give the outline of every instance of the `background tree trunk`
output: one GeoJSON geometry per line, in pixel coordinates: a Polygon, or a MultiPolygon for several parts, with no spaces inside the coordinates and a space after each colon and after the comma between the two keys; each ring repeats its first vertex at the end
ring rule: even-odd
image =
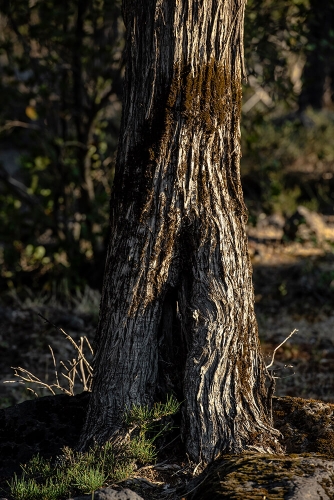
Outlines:
{"type": "Polygon", "coordinates": [[[331,32],[334,26],[334,2],[326,0],[311,0],[308,15],[307,23],[308,31],[308,42],[306,48],[306,63],[304,69],[302,78],[303,82],[302,90],[299,97],[299,111],[305,111],[309,105],[315,109],[322,109],[324,105],[324,95],[326,91],[329,93],[329,100],[333,101],[332,97],[334,86],[334,67],[333,44],[331,32]]]}
{"type": "Polygon", "coordinates": [[[247,218],[239,176],[241,83],[243,68],[243,32],[244,0],[179,0],[123,0],[123,11],[127,32],[125,98],[114,190],[111,206],[111,237],[106,265],[99,323],[96,338],[95,374],[92,396],[81,443],[82,449],[94,440],[102,443],[121,428],[124,410],[135,404],[149,404],[174,391],[184,403],[182,432],[188,453],[196,460],[210,461],[223,452],[239,452],[245,449],[278,450],[277,433],[272,427],[265,379],[267,374],[261,354],[253,305],[253,291],[245,228],[247,218]]]}

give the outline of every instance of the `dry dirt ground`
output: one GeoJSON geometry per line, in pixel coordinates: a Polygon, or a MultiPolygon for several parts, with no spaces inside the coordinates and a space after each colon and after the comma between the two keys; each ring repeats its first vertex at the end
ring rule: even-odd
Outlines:
{"type": "Polygon", "coordinates": [[[293,330],[298,330],[276,353],[273,369],[277,378],[276,395],[318,399],[334,403],[334,221],[332,217],[322,217],[311,213],[306,214],[309,224],[304,218],[301,225],[298,213],[287,222],[277,217],[261,219],[256,228],[249,228],[249,246],[254,272],[255,304],[259,328],[259,333],[266,361],[270,363],[274,349],[283,342],[293,330]],[[292,223],[300,225],[294,242],[288,241],[285,234],[290,232],[292,223]]]}
{"type": "MultiPolygon", "coordinates": [[[[276,396],[288,395],[334,402],[334,220],[310,212],[295,215],[289,222],[278,216],[260,217],[256,227],[249,227],[249,248],[254,270],[255,301],[261,341],[266,361],[270,363],[273,351],[294,329],[298,330],[276,353],[273,369],[277,377],[276,396]],[[294,241],[288,241],[286,235],[293,233],[294,241]]],[[[55,300],[43,305],[43,298],[32,296],[29,290],[23,302],[14,293],[3,295],[0,304],[0,407],[5,407],[35,396],[21,383],[3,384],[7,380],[13,380],[13,367],[23,367],[50,385],[55,381],[53,360],[48,345],[52,346],[58,367],[60,362],[73,359],[76,353],[72,346],[58,330],[38,316],[40,312],[51,322],[62,328],[78,342],[82,336],[87,336],[89,340],[93,339],[98,314],[99,294],[87,288],[80,297],[72,298],[70,307],[59,306],[55,300]]],[[[47,389],[37,390],[40,395],[50,394],[47,389]]],[[[66,387],[66,379],[60,374],[60,382],[66,387]]],[[[79,383],[75,390],[79,393],[82,389],[79,383]]],[[[86,349],[88,359],[90,350],[86,349]]]]}

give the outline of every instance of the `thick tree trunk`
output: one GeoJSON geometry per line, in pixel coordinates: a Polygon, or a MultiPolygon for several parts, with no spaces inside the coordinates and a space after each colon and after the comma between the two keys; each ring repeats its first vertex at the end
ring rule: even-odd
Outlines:
{"type": "Polygon", "coordinates": [[[125,98],[111,215],[112,227],[96,342],[95,373],[91,402],[81,442],[83,448],[93,441],[102,442],[108,439],[121,427],[124,410],[134,404],[149,404],[174,390],[184,402],[182,431],[188,452],[194,459],[209,462],[223,452],[239,452],[245,449],[279,451],[277,432],[272,428],[265,379],[267,374],[261,354],[253,305],[253,290],[245,230],[246,216],[239,175],[240,146],[239,128],[243,58],[243,30],[244,0],[141,0],[124,0],[123,5],[127,36],[125,98]]]}

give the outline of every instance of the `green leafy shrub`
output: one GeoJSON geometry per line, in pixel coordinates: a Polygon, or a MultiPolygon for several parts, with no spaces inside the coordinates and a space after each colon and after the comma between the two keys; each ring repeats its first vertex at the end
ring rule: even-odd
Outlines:
{"type": "Polygon", "coordinates": [[[333,192],[334,182],[334,149],[332,139],[334,132],[334,117],[332,113],[323,111],[319,112],[309,110],[305,115],[309,119],[307,127],[297,114],[290,118],[278,119],[274,116],[253,118],[247,117],[243,122],[242,146],[243,154],[241,169],[246,202],[252,214],[267,213],[280,213],[289,216],[296,210],[297,206],[301,204],[312,210],[319,210],[323,213],[332,214],[334,198],[333,192]]]}
{"type": "MultiPolygon", "coordinates": [[[[108,224],[109,201],[114,169],[114,161],[120,118],[120,102],[122,71],[123,28],[119,0],[89,0],[85,2],[70,0],[62,4],[54,0],[29,2],[19,0],[14,3],[6,2],[0,7],[1,34],[0,39],[1,72],[0,87],[0,170],[0,278],[7,286],[16,288],[27,283],[35,289],[51,290],[52,283],[67,279],[70,287],[83,286],[101,261],[108,224]]],[[[95,275],[95,285],[101,282],[102,268],[95,275]]]]}

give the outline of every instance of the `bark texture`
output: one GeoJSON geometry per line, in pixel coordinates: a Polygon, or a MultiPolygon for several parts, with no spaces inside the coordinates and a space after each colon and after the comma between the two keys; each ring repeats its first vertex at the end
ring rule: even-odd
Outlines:
{"type": "Polygon", "coordinates": [[[173,390],[184,402],[182,431],[188,453],[196,460],[211,461],[223,452],[240,452],[247,449],[278,452],[277,432],[271,426],[268,393],[265,384],[267,374],[261,354],[253,305],[252,271],[248,255],[245,227],[247,218],[239,176],[241,83],[243,68],[243,32],[244,0],[123,0],[123,10],[127,32],[125,98],[113,196],[111,206],[111,233],[96,341],[95,374],[92,396],[81,443],[82,449],[94,440],[103,443],[121,428],[124,410],[134,404],[150,404],[173,390]]]}

